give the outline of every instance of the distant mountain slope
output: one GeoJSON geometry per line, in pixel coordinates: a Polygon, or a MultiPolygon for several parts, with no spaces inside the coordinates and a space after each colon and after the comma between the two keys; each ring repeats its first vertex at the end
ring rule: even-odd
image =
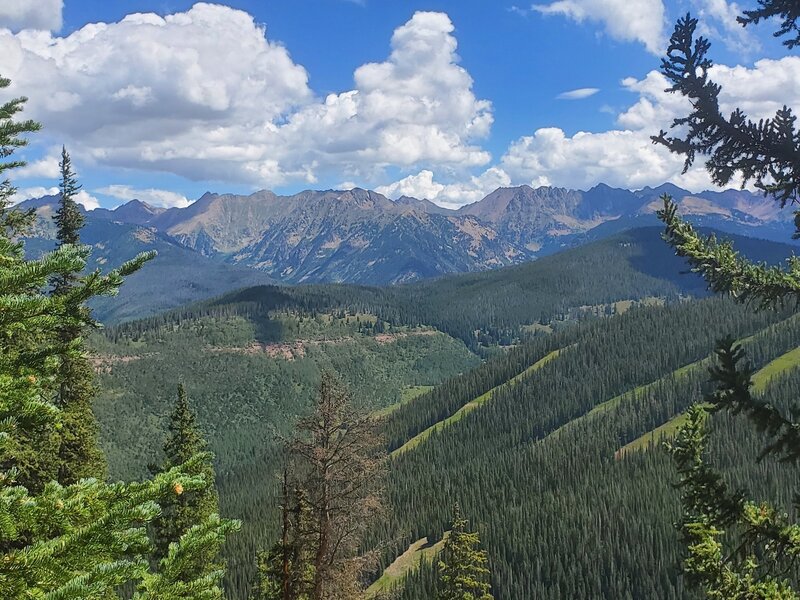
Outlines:
{"type": "MultiPolygon", "coordinates": [[[[272,282],[266,274],[243,266],[227,265],[182,246],[169,237],[152,228],[97,218],[93,211],[81,233],[82,241],[92,247],[89,267],[107,270],[117,267],[144,251],[157,250],[158,256],[141,270],[128,278],[115,298],[97,298],[92,302],[95,318],[104,322],[115,322],[144,316],[221,294],[234,289],[272,282]]],[[[38,214],[33,236],[26,239],[25,248],[28,256],[38,256],[54,247],[54,230],[52,223],[55,197],[35,202],[38,214]]]]}
{"type": "Polygon", "coordinates": [[[560,188],[542,187],[535,189],[525,185],[513,188],[500,188],[478,202],[466,206],[459,210],[459,214],[469,214],[477,217],[496,228],[498,234],[524,246],[532,252],[538,251],[549,242],[562,236],[586,231],[598,225],[638,210],[642,201],[631,192],[600,185],[586,192],[560,188]]]}
{"type": "Polygon", "coordinates": [[[508,265],[530,257],[514,245],[498,238],[493,231],[474,219],[426,212],[394,203],[373,192],[354,190],[337,194],[335,198],[313,192],[303,199],[292,198],[286,214],[275,220],[259,239],[233,254],[233,261],[264,269],[283,281],[295,283],[322,281],[349,282],[369,282],[375,284],[398,283],[432,277],[445,273],[474,271],[508,265]]]}
{"type": "Polygon", "coordinates": [[[101,208],[95,209],[92,213],[92,218],[104,219],[132,224],[142,225],[146,224],[166,210],[160,207],[154,207],[144,202],[137,200],[133,200],[112,210],[101,208]]]}
{"type": "MultiPolygon", "coordinates": [[[[404,283],[456,273],[477,272],[525,262],[628,229],[657,224],[655,217],[663,192],[674,196],[682,214],[697,224],[730,233],[788,242],[792,236],[791,214],[770,201],[746,191],[732,190],[694,194],[670,184],[634,192],[601,184],[585,191],[562,188],[521,186],[497,189],[481,200],[453,211],[426,200],[405,196],[393,201],[376,192],[357,188],[350,190],[305,191],[291,196],[281,196],[267,190],[245,195],[207,193],[186,208],[160,209],[135,200],[112,210],[98,209],[89,213],[89,221],[116,222],[151,228],[180,245],[222,262],[254,268],[284,283],[342,282],[378,285],[404,283]]],[[[44,209],[53,197],[26,203],[44,209]]]]}
{"type": "MultiPolygon", "coordinates": [[[[683,214],[698,224],[733,233],[782,241],[790,241],[791,215],[760,196],[739,189],[695,194],[670,184],[633,192],[600,184],[586,191],[561,188],[524,186],[497,189],[479,201],[453,211],[426,200],[404,196],[392,201],[378,193],[357,188],[346,191],[306,191],[287,197],[263,190],[247,196],[206,194],[189,207],[171,209],[152,216],[147,223],[189,247],[209,255],[218,255],[228,261],[253,266],[289,283],[333,281],[378,284],[406,282],[444,274],[485,270],[522,262],[625,229],[654,223],[654,214],[661,204],[660,196],[667,192],[675,198],[683,214]]],[[[134,216],[141,220],[142,208],[137,205],[134,216]]],[[[117,218],[125,218],[122,207],[115,212],[117,218]]]]}

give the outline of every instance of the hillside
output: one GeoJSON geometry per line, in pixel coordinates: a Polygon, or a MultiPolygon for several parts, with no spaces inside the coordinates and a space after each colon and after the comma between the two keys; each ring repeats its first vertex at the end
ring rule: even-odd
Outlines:
{"type": "MultiPolygon", "coordinates": [[[[660,228],[650,227],[624,232],[534,261],[511,267],[478,273],[455,275],[413,284],[380,288],[363,286],[317,285],[290,287],[266,286],[233,292],[217,301],[222,305],[239,302],[300,303],[310,309],[347,309],[370,312],[391,323],[431,325],[463,341],[473,348],[499,343],[509,344],[526,332],[557,328],[566,321],[595,314],[612,313],[616,302],[654,297],[675,298],[684,295],[705,295],[705,284],[701,279],[686,272],[685,265],[660,238],[660,228]]],[[[734,236],[738,249],[754,260],[778,263],[794,253],[794,246],[734,236]]]]}
{"type": "MultiPolygon", "coordinates": [[[[228,544],[230,598],[246,598],[254,552],[269,543],[276,528],[274,490],[277,440],[308,407],[321,371],[328,368],[345,379],[359,402],[385,414],[388,450],[406,447],[391,460],[389,485],[394,516],[371,533],[369,544],[382,548],[384,567],[424,537],[433,547],[446,527],[452,502],[458,500],[480,530],[492,558],[496,598],[561,598],[565,588],[571,597],[641,597],[666,589],[665,598],[683,598],[672,571],[657,583],[644,576],[620,579],[616,573],[650,573],[657,564],[675,559],[675,532],[669,527],[678,503],[670,489],[670,462],[658,451],[617,460],[617,450],[679,414],[696,396],[705,374],[700,368],[679,379],[669,374],[706,358],[715,338],[727,333],[748,339],[748,351],[758,367],[800,345],[800,322],[778,313],[752,314],[748,309],[717,298],[638,306],[608,318],[566,322],[549,335],[541,335],[480,362],[461,342],[430,326],[390,324],[368,313],[315,307],[311,291],[319,288],[279,288],[285,295],[271,297],[272,303],[218,301],[113,328],[93,338],[94,360],[103,392],[95,405],[113,474],[125,477],[140,476],[155,457],[176,382],[184,381],[216,458],[223,511],[245,520],[245,529],[228,544]],[[622,516],[592,509],[592,493],[601,495],[601,506],[620,506],[623,514],[641,514],[641,522],[629,523],[622,516]],[[581,577],[560,575],[575,558],[575,543],[587,549],[579,558],[581,577]],[[652,532],[653,553],[636,553],[643,527],[652,532]],[[598,565],[595,536],[604,536],[607,555],[598,565]]],[[[410,576],[382,581],[407,582],[407,599],[429,598],[424,553],[410,576]]],[[[782,490],[776,479],[769,490],[782,490]]]]}
{"type": "MultiPolygon", "coordinates": [[[[757,316],[724,300],[710,299],[666,307],[643,307],[620,316],[580,326],[534,342],[526,356],[496,357],[474,372],[480,376],[463,375],[410,402],[392,415],[391,430],[401,434],[389,449],[446,420],[492,388],[491,396],[460,419],[453,419],[410,449],[394,456],[391,466],[392,523],[375,529],[373,545],[395,544],[382,563],[387,566],[414,541],[424,538],[434,544],[448,527],[449,507],[458,502],[480,532],[492,563],[494,596],[499,600],[522,598],[691,598],[679,576],[678,534],[673,527],[680,509],[673,464],[660,445],[647,452],[617,454],[620,448],[675,417],[699,397],[707,376],[704,369],[681,369],[707,357],[714,339],[728,332],[745,339],[748,356],[757,370],[800,344],[800,321],[788,314],[764,313],[757,316]],[[556,357],[518,377],[554,348],[564,349],[556,357]],[[517,383],[497,387],[497,380],[512,381],[517,383]]],[[[712,455],[734,486],[744,486],[760,498],[791,504],[793,480],[781,465],[753,462],[764,441],[742,418],[717,415],[712,455]]],[[[433,597],[432,568],[424,562],[400,586],[401,598],[412,600],[433,597]]],[[[787,369],[769,383],[770,398],[783,408],[792,403],[800,369],[787,369]]]]}
{"type": "Polygon", "coordinates": [[[153,321],[108,329],[89,340],[101,391],[94,405],[112,476],[128,479],[147,475],[147,464],[157,461],[177,383],[184,382],[199,422],[215,455],[222,511],[245,521],[244,532],[228,542],[230,577],[241,589],[252,569],[255,552],[266,544],[275,524],[273,491],[281,437],[287,435],[297,418],[309,410],[323,371],[336,372],[347,384],[360,403],[374,411],[406,401],[415,394],[476,365],[480,360],[460,341],[429,327],[391,327],[364,313],[313,312],[290,308],[263,310],[251,305],[230,305],[210,314],[184,312],[180,318],[161,323],[153,321]]]}

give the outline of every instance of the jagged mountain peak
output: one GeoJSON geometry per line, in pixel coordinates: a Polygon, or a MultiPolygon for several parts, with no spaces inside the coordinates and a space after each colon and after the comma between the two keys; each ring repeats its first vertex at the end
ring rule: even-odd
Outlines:
{"type": "Polygon", "coordinates": [[[60,200],[60,194],[56,194],[52,195],[47,195],[37,198],[26,199],[18,204],[14,207],[21,210],[38,209],[47,206],[55,205],[60,200]]]}
{"type": "MultiPolygon", "coordinates": [[[[378,192],[362,188],[343,190],[307,190],[286,197],[265,189],[247,195],[206,193],[188,207],[163,210],[135,200],[113,211],[99,209],[86,214],[94,218],[147,226],[179,244],[222,261],[255,267],[287,282],[342,281],[364,283],[393,283],[457,272],[480,270],[524,261],[644,224],[655,224],[660,194],[672,193],[682,213],[700,224],[736,233],[787,241],[791,235],[791,214],[749,191],[731,190],[694,194],[670,184],[633,191],[600,184],[584,191],[561,187],[524,185],[498,188],[481,200],[452,211],[425,199],[403,196],[393,201],[378,192]]],[[[52,226],[52,208],[57,196],[24,203],[39,208],[42,235],[52,226]]]]}
{"type": "MultiPolygon", "coordinates": [[[[166,209],[161,207],[155,207],[147,203],[137,199],[132,200],[123,204],[108,212],[108,216],[111,220],[139,225],[143,225],[147,224],[155,217],[166,211],[166,209]]],[[[94,212],[103,209],[96,209],[94,212]]]]}
{"type": "Polygon", "coordinates": [[[635,192],[636,195],[642,198],[648,199],[657,198],[665,194],[667,194],[676,198],[681,198],[692,194],[691,192],[671,183],[665,183],[655,187],[645,187],[635,192]]]}

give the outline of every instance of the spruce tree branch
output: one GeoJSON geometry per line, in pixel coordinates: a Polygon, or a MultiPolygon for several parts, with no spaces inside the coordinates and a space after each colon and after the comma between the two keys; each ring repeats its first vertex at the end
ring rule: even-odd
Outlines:
{"type": "Polygon", "coordinates": [[[793,301],[796,306],[800,305],[800,259],[793,257],[788,259],[786,268],[754,263],[744,258],[735,250],[730,242],[719,242],[715,235],[702,236],[687,222],[681,219],[677,212],[677,207],[670,196],[665,194],[662,198],[664,207],[656,213],[666,227],[662,237],[676,250],[676,254],[687,259],[693,271],[704,277],[711,291],[730,294],[735,300],[754,304],[757,309],[775,308],[783,306],[787,301],[793,301]]]}
{"type": "Polygon", "coordinates": [[[665,130],[650,138],[653,142],[664,146],[672,152],[685,156],[684,173],[692,166],[698,154],[708,157],[706,167],[716,185],[725,186],[738,174],[744,184],[751,181],[767,195],[773,196],[783,206],[800,200],[800,134],[795,127],[796,118],[790,108],[785,106],[777,112],[773,118],[753,122],[739,109],[734,110],[728,118],[722,114],[718,100],[721,88],[708,77],[713,63],[706,55],[711,43],[703,37],[693,38],[698,22],[688,14],[678,21],[671,37],[666,59],[662,60],[661,71],[672,84],[668,92],[679,93],[690,100],[693,110],[688,116],[674,119],[672,129],[685,130],[682,135],[669,136],[665,130]]]}

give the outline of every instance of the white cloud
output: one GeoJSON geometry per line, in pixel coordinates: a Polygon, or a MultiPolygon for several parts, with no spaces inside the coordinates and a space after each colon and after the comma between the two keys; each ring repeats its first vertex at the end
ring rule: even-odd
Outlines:
{"type": "Polygon", "coordinates": [[[476,99],[471,89],[473,79],[457,64],[456,41],[452,35],[453,25],[444,13],[417,12],[407,23],[395,30],[392,40],[392,53],[386,62],[364,64],[354,72],[355,89],[338,94],[330,94],[323,102],[310,105],[292,115],[287,124],[276,131],[277,147],[304,158],[302,164],[321,166],[330,165],[344,168],[345,173],[360,176],[369,175],[369,169],[392,165],[407,167],[423,162],[430,164],[447,164],[468,167],[485,164],[490,158],[488,153],[469,142],[487,136],[493,120],[490,102],[476,99]]]}
{"type": "MultiPolygon", "coordinates": [[[[714,188],[700,159],[687,174],[682,174],[683,157],[669,153],[663,146],[653,144],[649,137],[670,126],[674,118],[688,114],[692,108],[681,95],[666,93],[667,81],[658,71],[652,71],[640,80],[630,78],[623,81],[623,86],[638,96],[638,100],[617,117],[618,129],[601,132],[579,132],[569,137],[562,129],[554,127],[540,129],[513,142],[498,165],[517,183],[527,182],[540,185],[553,185],[584,189],[601,182],[614,186],[636,188],[670,181],[694,191],[714,188]]],[[[752,67],[715,65],[711,73],[712,79],[721,85],[720,106],[725,114],[740,106],[753,119],[767,118],[784,104],[800,108],[800,57],[789,56],[778,60],[759,60],[752,67]]]]}
{"type": "Polygon", "coordinates": [[[460,183],[443,184],[435,181],[433,172],[426,170],[421,171],[415,175],[411,175],[393,183],[376,188],[376,191],[390,198],[396,199],[404,195],[422,199],[427,199],[445,207],[454,208],[477,201],[498,188],[511,185],[511,178],[501,168],[491,167],[478,176],[472,176],[460,183]]]}
{"type": "Polygon", "coordinates": [[[660,55],[665,47],[665,8],[662,0],[557,0],[549,4],[533,4],[531,9],[546,15],[564,15],[578,22],[593,21],[602,23],[610,36],[621,41],[639,41],[653,54],[660,55]]]}
{"type": "Polygon", "coordinates": [[[80,190],[75,196],[75,201],[83,206],[85,209],[90,211],[100,207],[99,200],[84,190],[80,190]]]}
{"type": "Polygon", "coordinates": [[[5,28],[16,31],[24,29],[29,29],[59,31],[62,25],[63,0],[3,0],[0,4],[0,28],[5,28]]]}
{"type": "Polygon", "coordinates": [[[375,191],[392,199],[396,199],[402,196],[408,196],[417,198],[435,200],[444,189],[445,185],[433,182],[434,173],[429,170],[424,170],[415,175],[410,175],[400,180],[387,185],[377,187],[375,191]]]}
{"type": "Polygon", "coordinates": [[[374,181],[386,166],[447,165],[463,169],[488,163],[490,155],[474,143],[487,135],[493,120],[490,102],[474,97],[471,77],[458,63],[453,25],[444,13],[419,12],[395,31],[391,41],[391,54],[385,62],[365,64],[354,72],[355,88],[317,100],[309,87],[306,69],[294,63],[284,47],[267,39],[266,32],[249,14],[228,7],[199,3],[187,11],[163,17],[152,14],[132,14],[117,23],[89,24],[63,38],[43,32],[0,33],[0,72],[12,79],[14,91],[31,97],[27,113],[45,124],[45,132],[67,138],[77,157],[105,165],[170,172],[196,180],[238,181],[267,187],[294,182],[314,183],[323,171],[353,179],[374,181]]]}
{"type": "MultiPolygon", "coordinates": [[[[643,79],[627,78],[622,85],[639,98],[617,117],[618,129],[599,132],[579,132],[570,136],[558,127],[541,128],[512,142],[498,164],[479,177],[473,177],[462,184],[446,184],[438,181],[434,171],[424,170],[378,189],[389,197],[397,197],[403,194],[428,198],[445,206],[457,206],[479,199],[499,186],[527,183],[534,186],[549,185],[586,189],[602,182],[614,186],[634,189],[670,181],[693,191],[715,188],[701,161],[683,175],[683,157],[669,153],[663,146],[653,144],[650,137],[661,128],[668,128],[674,118],[687,115],[691,107],[682,95],[666,93],[667,81],[658,71],[651,71],[643,79]]],[[[769,117],[785,103],[800,109],[800,57],[791,56],[778,60],[760,60],[752,67],[715,65],[711,77],[722,85],[721,108],[726,113],[740,106],[754,119],[769,117]]]]}
{"type": "Polygon", "coordinates": [[[530,13],[530,9],[523,8],[516,5],[513,5],[506,10],[512,13],[517,14],[523,17],[527,17],[530,13]]]}
{"type": "Polygon", "coordinates": [[[24,166],[14,171],[14,179],[39,178],[47,178],[54,179],[60,177],[60,169],[59,164],[61,155],[51,154],[35,161],[29,162],[24,166]]]}
{"type": "Polygon", "coordinates": [[[120,200],[127,201],[136,199],[154,206],[169,207],[187,207],[191,202],[188,198],[178,193],[153,188],[143,189],[136,189],[130,186],[116,184],[111,185],[95,190],[96,193],[106,195],[120,200]]]}
{"type": "Polygon", "coordinates": [[[349,181],[344,181],[337,184],[333,187],[337,190],[351,190],[360,187],[357,182],[347,180],[349,181]]]}
{"type": "Polygon", "coordinates": [[[584,99],[589,97],[601,91],[597,88],[579,88],[573,90],[567,91],[560,94],[556,97],[557,99],[572,100],[584,99]]]}
{"type": "Polygon", "coordinates": [[[729,3],[725,0],[692,0],[697,12],[695,16],[699,19],[698,33],[704,36],[721,40],[729,50],[748,55],[760,49],[761,45],[755,36],[736,21],[737,16],[744,14],[742,10],[735,1],[729,3]]]}
{"type": "Polygon", "coordinates": [[[130,14],[118,23],[89,24],[63,38],[42,32],[0,33],[0,72],[11,78],[14,91],[31,97],[26,112],[44,124],[46,133],[72,138],[75,154],[105,164],[176,172],[192,177],[234,175],[239,166],[268,152],[255,141],[297,107],[313,100],[304,67],[294,64],[285,48],[266,39],[264,30],[246,13],[221,6],[200,3],[186,12],[162,17],[152,14],[130,14]]]}
{"type": "Polygon", "coordinates": [[[682,169],[682,160],[659,146],[653,145],[649,138],[650,131],[615,130],[599,133],[579,132],[569,138],[560,128],[541,128],[532,135],[523,137],[512,143],[501,162],[502,168],[508,172],[514,180],[532,182],[542,185],[552,185],[585,189],[601,182],[614,186],[635,188],[663,182],[672,178],[682,169]]]}
{"type": "MultiPolygon", "coordinates": [[[[46,196],[58,195],[60,192],[58,187],[52,187],[34,186],[19,189],[12,198],[12,204],[16,204],[25,200],[39,198],[46,196]]],[[[96,209],[100,206],[98,199],[93,196],[84,190],[80,190],[74,197],[75,201],[89,211],[96,209]]]]}
{"type": "MultiPolygon", "coordinates": [[[[800,57],[788,56],[777,60],[765,59],[757,61],[753,67],[717,65],[713,66],[709,77],[723,87],[719,97],[721,110],[726,114],[739,107],[753,120],[771,117],[786,104],[796,110],[800,107],[800,57]]],[[[618,117],[618,124],[630,129],[667,128],[675,117],[687,115],[691,108],[687,100],[679,94],[671,94],[665,91],[668,86],[667,80],[658,71],[652,71],[640,81],[630,77],[623,81],[623,86],[640,96],[638,101],[618,117]]]]}

